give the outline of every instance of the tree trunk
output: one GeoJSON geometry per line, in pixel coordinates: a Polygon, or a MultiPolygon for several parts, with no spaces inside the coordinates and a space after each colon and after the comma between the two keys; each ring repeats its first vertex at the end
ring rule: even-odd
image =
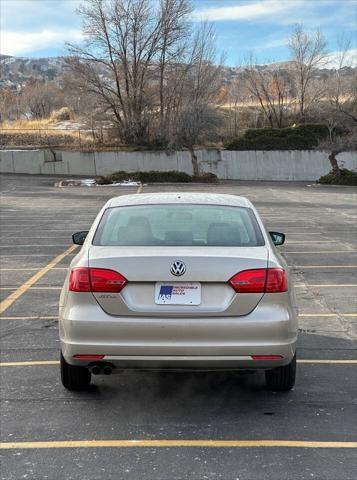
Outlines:
{"type": "Polygon", "coordinates": [[[199,169],[197,155],[196,155],[193,147],[189,147],[189,149],[191,156],[192,166],[193,172],[193,176],[198,177],[199,175],[199,169]]]}
{"type": "Polygon", "coordinates": [[[332,151],[328,157],[332,168],[333,173],[336,175],[340,175],[340,169],[337,162],[336,155],[340,152],[336,151],[332,151]]]}

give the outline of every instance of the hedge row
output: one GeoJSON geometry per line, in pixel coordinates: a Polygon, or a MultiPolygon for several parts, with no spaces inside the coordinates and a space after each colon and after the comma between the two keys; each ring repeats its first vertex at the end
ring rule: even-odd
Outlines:
{"type": "Polygon", "coordinates": [[[346,169],[340,169],[339,174],[336,174],[332,171],[327,174],[323,176],[319,179],[318,183],[322,184],[341,185],[357,186],[357,172],[346,169]]]}
{"type": "Polygon", "coordinates": [[[107,176],[101,176],[96,178],[97,184],[110,184],[127,180],[135,181],[145,183],[157,183],[161,182],[180,183],[200,182],[207,183],[217,183],[218,180],[215,174],[208,173],[198,177],[191,176],[184,172],[176,171],[162,171],[131,172],[119,171],[107,176]]]}
{"type": "MultiPolygon", "coordinates": [[[[225,145],[226,149],[231,150],[307,150],[312,149],[318,145],[318,143],[329,135],[329,130],[325,125],[317,124],[306,124],[293,127],[281,128],[270,128],[250,129],[246,131],[244,135],[229,142],[225,145]]],[[[340,131],[335,133],[340,134],[345,132],[340,131]]]]}

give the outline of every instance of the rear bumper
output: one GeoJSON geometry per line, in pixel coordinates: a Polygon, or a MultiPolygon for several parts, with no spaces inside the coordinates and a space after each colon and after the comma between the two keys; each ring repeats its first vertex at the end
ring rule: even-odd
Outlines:
{"type": "Polygon", "coordinates": [[[245,370],[268,369],[288,364],[291,360],[294,354],[295,346],[289,344],[284,353],[282,348],[278,349],[281,355],[281,359],[267,360],[258,360],[250,356],[239,355],[235,356],[160,356],[133,356],[107,355],[101,360],[78,360],[71,358],[70,363],[74,365],[87,366],[97,364],[109,364],[118,370],[136,369],[137,370],[202,370],[237,370],[241,369],[245,370]]]}
{"type": "Polygon", "coordinates": [[[59,321],[61,348],[67,362],[74,365],[87,365],[94,362],[88,359],[77,360],[72,356],[85,354],[104,355],[103,361],[108,362],[121,369],[131,368],[148,369],[185,368],[210,369],[242,369],[271,368],[289,363],[294,356],[297,337],[297,317],[291,306],[282,307],[281,299],[274,299],[276,294],[265,295],[254,311],[248,315],[239,317],[175,318],[151,317],[114,317],[107,314],[100,308],[94,299],[83,299],[83,304],[76,302],[74,307],[61,309],[59,321]],[[253,355],[278,355],[283,358],[271,360],[254,360],[253,355]]]}

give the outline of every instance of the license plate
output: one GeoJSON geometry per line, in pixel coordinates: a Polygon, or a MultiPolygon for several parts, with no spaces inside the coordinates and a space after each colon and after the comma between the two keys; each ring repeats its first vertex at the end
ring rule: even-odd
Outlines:
{"type": "Polygon", "coordinates": [[[198,282],[193,282],[185,283],[177,282],[175,283],[156,283],[155,288],[155,303],[159,305],[165,305],[163,304],[174,305],[201,305],[201,284],[198,282]]]}

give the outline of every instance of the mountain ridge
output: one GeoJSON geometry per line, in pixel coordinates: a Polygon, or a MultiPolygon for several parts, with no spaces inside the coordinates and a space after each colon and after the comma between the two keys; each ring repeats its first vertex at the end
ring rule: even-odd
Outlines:
{"type": "MultiPolygon", "coordinates": [[[[55,81],[59,82],[66,70],[65,56],[31,58],[33,57],[20,57],[0,54],[0,68],[1,72],[0,81],[0,88],[12,90],[19,90],[29,83],[36,81],[55,81]]],[[[223,77],[222,81],[223,85],[229,85],[238,77],[243,74],[245,70],[244,66],[237,67],[223,66],[222,69],[223,77]]],[[[268,64],[261,64],[255,66],[262,71],[276,70],[287,71],[294,61],[287,60],[279,62],[275,62],[268,64]]],[[[335,70],[331,68],[319,69],[319,76],[327,76],[335,70]]],[[[349,73],[353,71],[357,72],[357,67],[345,67],[346,73],[349,73]]]]}

